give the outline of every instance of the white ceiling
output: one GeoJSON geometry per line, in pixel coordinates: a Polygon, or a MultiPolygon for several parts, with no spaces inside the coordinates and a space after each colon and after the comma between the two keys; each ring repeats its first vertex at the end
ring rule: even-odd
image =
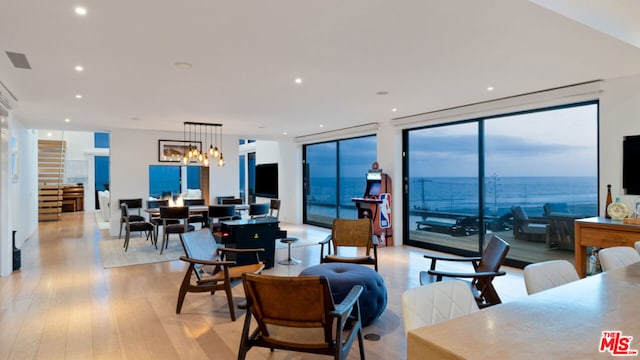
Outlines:
{"type": "Polygon", "coordinates": [[[261,139],[280,139],[311,134],[492,99],[593,80],[640,74],[640,49],[636,40],[640,23],[624,20],[640,18],[640,7],[636,0],[564,0],[552,1],[502,0],[356,0],[188,1],[144,0],[74,1],[0,0],[0,80],[19,100],[13,115],[30,127],[45,129],[103,130],[126,128],[182,131],[184,121],[218,122],[224,124],[224,132],[261,139]],[[25,53],[33,69],[14,69],[4,51],[25,53]],[[88,8],[88,15],[79,18],[73,10],[79,4],[88,8]],[[173,65],[183,61],[193,65],[189,70],[173,65]],[[78,63],[86,68],[81,74],[73,70],[78,63]],[[610,25],[624,22],[623,31],[610,25]],[[294,83],[296,76],[303,79],[301,86],[294,83]],[[375,95],[384,90],[389,95],[375,95]]]}

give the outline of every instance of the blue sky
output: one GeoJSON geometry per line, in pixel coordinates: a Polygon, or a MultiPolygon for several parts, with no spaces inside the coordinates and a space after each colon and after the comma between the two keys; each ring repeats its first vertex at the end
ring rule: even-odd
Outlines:
{"type": "MultiPolygon", "coordinates": [[[[501,176],[597,176],[597,105],[582,106],[488,119],[485,123],[485,167],[487,175],[495,173],[501,176]]],[[[478,162],[478,125],[474,122],[430,128],[410,132],[410,147],[411,177],[440,177],[477,176],[478,162]]]]}

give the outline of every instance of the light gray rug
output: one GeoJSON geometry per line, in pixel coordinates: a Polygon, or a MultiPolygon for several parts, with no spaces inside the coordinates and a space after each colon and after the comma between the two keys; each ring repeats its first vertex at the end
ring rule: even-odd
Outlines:
{"type": "Polygon", "coordinates": [[[162,255],[160,255],[160,250],[155,248],[146,238],[135,237],[130,239],[128,250],[125,252],[123,246],[125,240],[121,239],[102,240],[98,243],[104,268],[109,268],[169,261],[177,260],[185,254],[179,239],[175,238],[170,239],[168,249],[165,249],[162,255]]]}
{"type": "MultiPolygon", "coordinates": [[[[160,256],[160,250],[155,248],[145,237],[134,237],[130,239],[128,250],[125,252],[123,247],[124,239],[115,239],[103,240],[98,243],[104,268],[109,268],[152,263],[171,261],[178,259],[185,254],[179,239],[172,237],[169,242],[169,246],[160,256]]],[[[318,239],[308,239],[300,238],[298,242],[291,244],[292,248],[306,246],[318,245],[318,239]]],[[[287,244],[276,240],[276,248],[280,249],[287,248],[287,244]]]]}

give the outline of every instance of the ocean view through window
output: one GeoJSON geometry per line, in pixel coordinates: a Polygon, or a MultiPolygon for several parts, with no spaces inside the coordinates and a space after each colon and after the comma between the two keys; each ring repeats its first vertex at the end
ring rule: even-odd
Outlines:
{"type": "Polygon", "coordinates": [[[304,174],[304,222],[310,224],[326,227],[331,227],[334,218],[357,219],[357,211],[354,203],[350,198],[363,196],[366,185],[366,175],[371,165],[376,159],[376,136],[366,136],[364,137],[354,138],[316,144],[304,145],[303,155],[305,167],[304,174]]]}
{"type": "Polygon", "coordinates": [[[486,238],[496,233],[512,245],[508,257],[512,264],[517,265],[553,259],[565,259],[573,261],[573,234],[567,234],[565,230],[573,227],[573,221],[578,218],[598,215],[597,149],[598,103],[592,102],[471,120],[457,123],[407,130],[405,135],[407,156],[408,192],[405,198],[405,232],[408,244],[466,255],[479,253],[486,238]]]}

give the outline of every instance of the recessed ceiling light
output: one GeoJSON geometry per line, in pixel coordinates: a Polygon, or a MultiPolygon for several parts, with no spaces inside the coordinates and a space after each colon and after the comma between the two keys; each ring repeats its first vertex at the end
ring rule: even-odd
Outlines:
{"type": "Polygon", "coordinates": [[[69,118],[65,118],[64,120],[67,124],[68,123],[71,121],[69,118]]]}
{"type": "Polygon", "coordinates": [[[47,134],[48,137],[51,137],[52,135],[51,131],[50,133],[49,131],[47,134]]]}
{"type": "Polygon", "coordinates": [[[83,96],[80,94],[76,94],[75,97],[77,99],[82,99],[83,96]]]}
{"type": "Polygon", "coordinates": [[[376,92],[376,95],[387,95],[390,93],[387,91],[380,91],[376,92]]]}
{"type": "Polygon", "coordinates": [[[300,84],[302,83],[302,79],[300,78],[296,78],[295,81],[296,84],[300,84]]]}
{"type": "Polygon", "coordinates": [[[494,87],[492,86],[488,86],[487,89],[487,91],[493,91],[494,89],[494,87]]]}
{"type": "Polygon", "coordinates": [[[289,134],[287,132],[283,132],[283,136],[284,134],[285,136],[289,134]]]}
{"type": "Polygon", "coordinates": [[[174,62],[174,66],[175,66],[182,69],[191,69],[193,65],[191,63],[182,61],[176,61],[178,62],[174,62]]]}
{"type": "Polygon", "coordinates": [[[75,65],[75,70],[78,72],[82,72],[84,70],[83,66],[77,65],[76,67],[75,65]]]}
{"type": "Polygon", "coordinates": [[[323,128],[325,126],[322,124],[320,124],[320,128],[323,128]]]}
{"type": "Polygon", "coordinates": [[[83,16],[87,14],[87,12],[86,8],[78,6],[74,10],[77,15],[79,15],[83,16]]]}
{"type": "Polygon", "coordinates": [[[391,110],[392,112],[396,112],[398,110],[396,108],[392,108],[391,110]]]}

